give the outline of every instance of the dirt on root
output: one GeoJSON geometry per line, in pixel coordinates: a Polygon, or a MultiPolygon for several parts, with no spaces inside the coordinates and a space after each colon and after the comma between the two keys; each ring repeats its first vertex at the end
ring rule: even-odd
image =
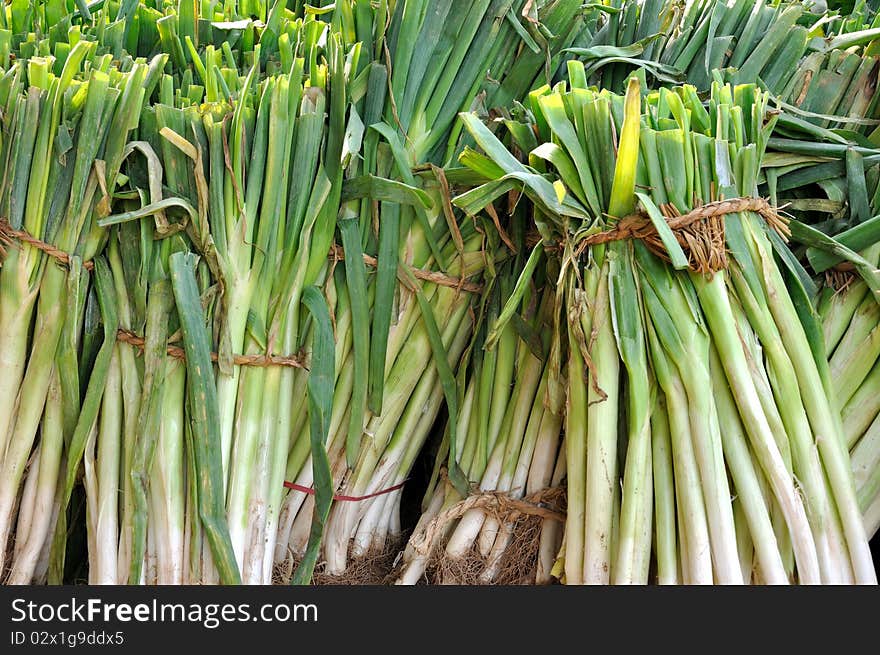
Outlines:
{"type": "MultiPolygon", "coordinates": [[[[548,488],[522,499],[512,499],[498,492],[485,492],[471,496],[442,512],[411,536],[408,547],[427,556],[426,570],[417,584],[475,585],[535,585],[544,521],[560,520],[566,506],[564,489],[548,488]],[[455,522],[472,508],[479,508],[494,519],[501,528],[495,539],[506,539],[507,543],[500,555],[482,556],[476,543],[462,556],[452,558],[445,550],[455,522]]],[[[395,579],[402,571],[404,562],[399,562],[394,572],[395,579]]]]}
{"type": "MultiPolygon", "coordinates": [[[[488,558],[482,556],[477,546],[473,546],[462,558],[452,558],[446,552],[445,543],[435,549],[427,567],[423,583],[430,584],[457,585],[495,585],[502,586],[535,584],[542,527],[544,519],[538,516],[520,515],[509,528],[513,536],[497,563],[493,564],[488,558]]],[[[503,534],[499,532],[498,538],[503,538],[503,534]]]]}
{"type": "MultiPolygon", "coordinates": [[[[393,582],[392,571],[396,560],[406,542],[406,535],[388,538],[384,547],[372,549],[362,556],[349,556],[346,571],[338,575],[326,573],[324,561],[316,565],[311,581],[311,585],[338,585],[349,586],[372,585],[387,585],[393,582]]],[[[273,584],[288,584],[300,561],[300,557],[290,557],[285,565],[276,565],[273,584]]]]}

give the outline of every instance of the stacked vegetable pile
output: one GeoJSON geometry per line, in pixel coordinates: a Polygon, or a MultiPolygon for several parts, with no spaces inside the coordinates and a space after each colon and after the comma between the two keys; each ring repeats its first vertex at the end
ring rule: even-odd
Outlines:
{"type": "Polygon", "coordinates": [[[880,96],[880,21],[862,1],[845,17],[801,3],[615,1],[585,6],[574,0],[372,0],[110,1],[6,4],[0,14],[0,150],[5,172],[0,183],[0,363],[0,575],[11,585],[86,580],[94,584],[329,583],[876,583],[868,540],[880,526],[880,96]]]}

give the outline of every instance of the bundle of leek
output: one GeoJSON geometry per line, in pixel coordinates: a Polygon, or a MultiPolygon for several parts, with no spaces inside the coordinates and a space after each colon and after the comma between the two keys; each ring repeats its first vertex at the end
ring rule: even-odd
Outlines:
{"type": "MultiPolygon", "coordinates": [[[[96,222],[110,211],[110,200],[126,150],[128,133],[138,125],[148,69],[146,63],[134,63],[126,73],[110,67],[110,56],[92,58],[95,45],[81,40],[68,51],[60,75],[54,74],[52,57],[33,57],[24,64],[16,64],[4,75],[3,94],[5,130],[4,155],[9,175],[4,178],[3,204],[10,225],[73,255],[69,268],[27,243],[17,243],[9,249],[0,274],[0,323],[5,337],[0,352],[3,369],[3,399],[0,403],[0,449],[3,472],[0,493],[0,569],[4,567],[17,504],[18,518],[11,581],[24,583],[36,578],[60,578],[68,501],[75,481],[81,450],[92,427],[94,412],[81,405],[79,351],[90,276],[82,265],[96,255],[107,236],[96,222]],[[54,573],[47,570],[54,532],[54,573]],[[27,470],[27,478],[19,505],[19,487],[27,470]]],[[[106,264],[99,260],[95,266],[96,288],[102,305],[109,297],[106,264]]],[[[98,403],[101,390],[89,382],[85,402],[98,403]]]]}
{"type": "MultiPolygon", "coordinates": [[[[386,7],[355,3],[352,15],[341,14],[354,34],[373,35],[374,58],[359,74],[366,88],[356,106],[365,128],[362,158],[347,171],[348,187],[339,230],[345,253],[345,275],[335,275],[336,320],[340,333],[330,450],[334,484],[340,495],[361,499],[336,502],[329,517],[324,548],[325,572],[337,576],[349,569],[349,552],[357,558],[370,551],[394,549],[399,531],[400,490],[445,398],[455,414],[454,365],[470,339],[472,294],[459,289],[457,279],[469,287],[495,253],[483,253],[480,232],[454,215],[444,194],[448,193],[445,179],[414,167],[441,163],[457,147],[460,130],[455,121],[457,113],[472,106],[487,71],[496,71],[521,38],[512,23],[520,21],[515,10],[524,7],[522,0],[481,0],[458,12],[454,1],[407,0],[394,5],[386,31],[386,7]],[[375,256],[376,272],[368,276],[362,262],[364,253],[375,256]],[[440,274],[433,279],[413,280],[409,268],[440,274]],[[389,489],[381,496],[362,498],[389,489]]],[[[281,565],[303,555],[314,501],[296,488],[287,494],[275,559],[281,565]]],[[[287,479],[307,488],[312,482],[307,449],[294,447],[288,460],[287,479]]]]}
{"type": "MultiPolygon", "coordinates": [[[[195,65],[205,86],[177,86],[171,75],[161,78],[158,103],[145,110],[146,169],[131,174],[133,207],[102,220],[103,225],[121,224],[109,251],[117,281],[121,328],[137,334],[144,330],[144,365],[139,369],[133,361],[122,369],[122,420],[109,418],[98,433],[93,503],[102,503],[101,488],[118,478],[124,482],[123,498],[106,510],[115,516],[106,529],[119,531],[118,565],[110,552],[96,574],[103,581],[269,584],[285,473],[284,464],[292,447],[322,448],[325,406],[311,407],[314,386],[333,357],[329,318],[321,314],[315,284],[328,279],[328,254],[339,208],[342,171],[358,144],[356,117],[346,133],[348,79],[345,67],[356,69],[359,45],[347,49],[327,24],[312,19],[287,23],[277,43],[282,73],[263,74],[260,62],[261,43],[254,50],[250,70],[242,77],[234,63],[209,47],[195,65]],[[190,369],[186,316],[201,345],[216,353],[216,377],[190,369]],[[201,297],[205,310],[178,296],[178,278],[186,273],[177,250],[194,251],[200,258],[189,292],[201,297]],[[186,398],[195,389],[207,393],[208,414],[217,413],[206,439],[196,439],[197,409],[186,398]],[[100,446],[121,432],[126,444],[119,471],[100,467],[100,446]],[[165,356],[166,344],[180,320],[187,364],[165,356]],[[168,311],[173,286],[178,318],[168,311]],[[251,361],[271,361],[271,366],[247,365],[251,361]],[[145,218],[138,230],[127,222],[145,218]],[[294,441],[304,431],[304,443],[294,441]]],[[[319,502],[329,501],[329,481],[319,489],[319,502]]],[[[133,348],[122,343],[125,356],[133,356],[133,348]]]]}
{"type": "MultiPolygon", "coordinates": [[[[560,394],[552,393],[563,385],[549,358],[553,296],[543,289],[546,279],[533,288],[511,289],[517,273],[509,261],[500,268],[486,302],[486,317],[469,351],[473,362],[461,369],[459,386],[464,390],[457,429],[460,440],[456,461],[469,481],[478,481],[479,490],[472,497],[500,492],[517,499],[541,493],[558,484],[564,468],[560,446],[562,411],[560,394]],[[486,322],[494,323],[512,292],[521,298],[518,305],[506,304],[517,312],[515,321],[504,326],[499,334],[487,335],[486,322]],[[497,347],[482,349],[487,341],[497,341],[497,347]]],[[[441,449],[424,503],[424,510],[403,555],[403,566],[396,581],[400,584],[416,584],[426,573],[435,582],[465,584],[501,584],[547,582],[558,545],[558,523],[521,515],[499,519],[499,512],[490,513],[477,506],[465,509],[460,491],[440,472],[446,461],[446,448],[441,449]],[[423,544],[430,530],[432,542],[423,544]]]]}
{"type": "Polygon", "coordinates": [[[570,65],[570,91],[541,89],[531,93],[530,104],[543,145],[517,144],[530,155],[531,168],[515,160],[483,124],[467,119],[468,130],[495,165],[495,180],[455,200],[470,213],[512,188],[521,188],[549,220],[536,226],[544,239],[562,251],[557,303],[568,335],[568,412],[565,420],[568,476],[568,522],[559,567],[566,582],[647,582],[654,532],[658,580],[667,581],[739,583],[753,579],[772,583],[869,582],[876,580],[856,498],[820,337],[802,290],[787,291],[771,242],[779,240],[756,213],[742,210],[686,236],[673,234],[665,218],[689,213],[702,199],[755,197],[759,164],[775,120],[766,110],[768,96],[749,84],[733,88],[714,84],[708,110],[700,103],[692,86],[649,95],[642,114],[637,80],[630,80],[626,99],[586,88],[583,66],[570,65]],[[637,198],[652,224],[668,265],[638,240],[603,242],[590,236],[632,214],[637,198]],[[557,181],[552,184],[534,169],[546,160],[557,181]],[[667,412],[651,410],[655,393],[667,412]],[[623,436],[624,452],[618,456],[618,429],[623,436]],[[728,468],[738,501],[732,504],[728,468]],[[618,424],[618,403],[626,407],[618,424]]]}

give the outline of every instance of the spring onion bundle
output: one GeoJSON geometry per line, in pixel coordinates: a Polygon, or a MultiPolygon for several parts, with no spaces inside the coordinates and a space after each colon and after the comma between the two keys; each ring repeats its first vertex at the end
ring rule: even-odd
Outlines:
{"type": "MultiPolygon", "coordinates": [[[[466,479],[477,482],[481,493],[499,493],[514,499],[541,495],[549,506],[554,499],[565,464],[559,462],[562,407],[548,405],[548,388],[562,384],[549,359],[553,294],[524,291],[516,324],[507,324],[497,336],[497,347],[486,351],[480,347],[490,338],[485,325],[471,349],[473,365],[463,370],[465,385],[457,431],[460,441],[457,460],[466,479]]],[[[475,503],[473,508],[449,479],[439,474],[445,458],[439,458],[425,502],[426,508],[414,530],[423,543],[408,543],[397,582],[414,585],[427,571],[437,582],[464,584],[501,584],[547,582],[558,545],[558,522],[535,520],[527,515],[502,516],[503,512],[487,511],[475,503]],[[532,562],[539,550],[545,556],[543,561],[532,562]]],[[[509,272],[499,277],[486,309],[486,322],[495,322],[515,278],[509,272]]]]}
{"type": "Polygon", "coordinates": [[[534,91],[530,108],[548,141],[530,151],[534,165],[547,159],[560,179],[555,186],[511,156],[483,125],[467,121],[476,140],[496,165],[500,178],[455,200],[471,212],[521,179],[525,195],[540,203],[550,220],[537,228],[561,250],[561,316],[567,317],[569,414],[566,418],[568,515],[562,568],[567,582],[646,582],[651,559],[653,506],[657,504],[657,563],[659,579],[672,581],[738,583],[757,575],[764,582],[874,581],[874,574],[836,414],[820,337],[805,330],[797,311],[798,294],[789,295],[773,256],[769,232],[759,217],[746,210],[676,239],[665,220],[689,213],[704,199],[754,197],[760,160],[774,121],[766,113],[767,96],[751,86],[715,87],[707,111],[688,87],[649,96],[644,117],[639,110],[638,84],[631,81],[626,100],[582,88],[582,69],[572,66],[570,91],[534,91]],[[578,250],[578,242],[630,215],[637,195],[672,266],[663,264],[639,241],[619,241],[578,250]],[[651,395],[656,383],[665,397],[671,436],[681,443],[658,444],[666,465],[672,452],[674,486],[657,489],[652,483],[653,452],[651,395]],[[726,466],[737,495],[755,499],[735,514],[726,466]],[[625,453],[617,454],[618,431],[625,436],[625,453]],[[750,543],[740,534],[747,526],[750,543]]]}
{"type": "MultiPolygon", "coordinates": [[[[524,3],[507,0],[474,2],[466,12],[455,12],[455,2],[398,2],[375,60],[363,69],[369,83],[361,111],[366,129],[362,164],[349,172],[353,191],[340,220],[340,237],[345,250],[345,276],[337,276],[337,324],[351,331],[337,334],[341,347],[331,422],[330,460],[336,488],[345,499],[335,503],[329,517],[324,545],[325,573],[338,578],[349,569],[349,553],[356,559],[370,558],[399,546],[401,489],[445,399],[450,412],[455,412],[454,367],[470,338],[472,320],[469,314],[480,273],[497,255],[483,251],[485,229],[461,222],[448,205],[446,177],[431,171],[456,148],[460,128],[454,124],[457,112],[472,106],[486,70],[495,70],[520,40],[509,16],[524,3]],[[357,253],[375,253],[376,272],[367,276],[357,253]],[[414,279],[410,269],[438,273],[437,281],[414,279]],[[417,46],[430,51],[432,60],[447,64],[428,68],[428,57],[418,55],[417,46]],[[359,200],[369,184],[373,200],[359,200]],[[426,172],[417,176],[411,169],[422,166],[426,172]]],[[[302,554],[308,538],[312,503],[300,489],[288,493],[275,560],[280,564],[302,554]]],[[[288,477],[301,487],[312,484],[306,450],[294,448],[287,463],[288,477]]],[[[355,12],[355,33],[375,33],[384,29],[384,17],[355,12]]]]}
{"type": "MultiPolygon", "coordinates": [[[[296,360],[297,353],[310,349],[317,326],[302,306],[312,286],[327,274],[327,256],[339,207],[342,171],[351,153],[343,143],[347,110],[344,58],[356,65],[359,46],[345,51],[340,39],[325,35],[329,25],[312,20],[289,25],[297,34],[284,33],[279,41],[282,73],[263,75],[258,46],[246,75],[208,51],[203,61],[207,103],[197,107],[176,96],[172,78],[165,77],[151,119],[155,152],[160,152],[168,186],[179,200],[155,198],[142,207],[110,217],[106,225],[150,216],[161,236],[173,240],[183,229],[190,248],[201,255],[198,292],[209,308],[210,347],[217,355],[216,379],[191,381],[180,363],[164,357],[159,347],[154,371],[145,366],[139,407],[130,473],[138,506],[132,511],[137,541],[121,559],[117,579],[163,581],[270,583],[284,477],[283,465],[293,439],[306,424],[305,445],[310,444],[304,390],[307,380],[301,365],[250,365],[234,358],[296,360]],[[181,390],[197,384],[216,386],[216,435],[209,435],[216,451],[210,453],[220,487],[205,489],[191,477],[207,469],[192,435],[182,428],[193,421],[193,407],[184,406],[181,390]],[[219,526],[199,525],[205,494],[215,499],[219,526]],[[210,80],[225,80],[223,88],[210,80]]],[[[150,310],[155,290],[157,305],[168,295],[163,282],[150,280],[151,256],[143,251],[138,280],[151,282],[146,301],[147,315],[125,329],[146,324],[145,341],[150,345],[150,310]]],[[[174,332],[159,319],[154,347],[174,332]]]]}
{"type": "MultiPolygon", "coordinates": [[[[13,581],[30,581],[54,530],[56,537],[64,532],[63,518],[78,469],[78,453],[92,427],[94,407],[80,406],[79,352],[87,282],[82,263],[93,259],[106,237],[96,222],[109,211],[108,189],[114,188],[126,151],[128,132],[138,124],[148,66],[139,63],[126,73],[109,68],[109,59],[90,60],[92,45],[81,41],[69,52],[59,75],[53,73],[52,59],[35,57],[10,69],[6,76],[5,118],[8,122],[5,157],[10,166],[3,193],[9,227],[27,232],[67,253],[75,255],[68,270],[45,253],[25,243],[10,248],[2,268],[2,318],[4,333],[3,353],[5,394],[0,408],[4,475],[0,492],[0,534],[4,546],[0,562],[5,562],[20,482],[30,458],[24,512],[19,509],[13,581]],[[37,450],[31,453],[39,431],[41,437],[37,450]],[[29,339],[32,320],[36,329],[29,339]]],[[[95,278],[106,276],[105,264],[97,264],[95,278]]],[[[86,404],[101,392],[86,389],[86,404]]],[[[98,294],[111,292],[106,286],[98,294]]]]}

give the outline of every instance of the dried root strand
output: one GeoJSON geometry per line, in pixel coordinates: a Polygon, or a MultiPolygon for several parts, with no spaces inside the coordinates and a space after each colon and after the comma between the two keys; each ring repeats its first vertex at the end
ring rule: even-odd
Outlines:
{"type": "Polygon", "coordinates": [[[490,491],[472,495],[441,512],[410,538],[409,545],[417,555],[425,557],[428,561],[424,581],[430,584],[452,584],[473,585],[484,584],[503,585],[534,584],[537,566],[542,526],[545,520],[564,521],[565,490],[558,487],[544,489],[519,500],[502,492],[490,491]],[[498,538],[509,538],[509,542],[497,560],[491,561],[480,554],[476,545],[462,557],[450,558],[445,551],[447,527],[472,509],[480,509],[493,517],[501,527],[498,538]]]}

